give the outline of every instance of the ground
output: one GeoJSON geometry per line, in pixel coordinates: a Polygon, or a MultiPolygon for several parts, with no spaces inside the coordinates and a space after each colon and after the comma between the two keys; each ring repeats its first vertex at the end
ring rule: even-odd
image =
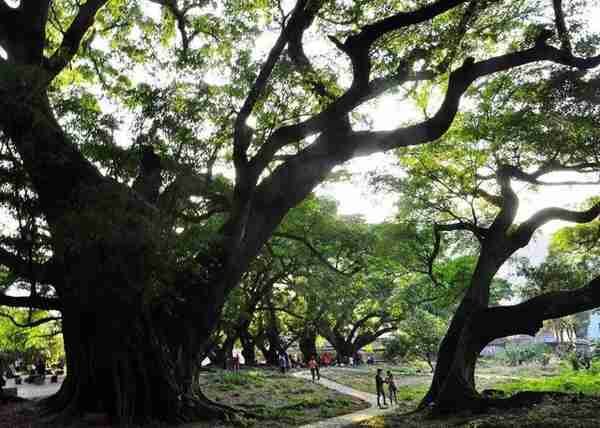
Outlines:
{"type": "Polygon", "coordinates": [[[467,413],[455,415],[446,415],[443,419],[435,418],[428,412],[413,412],[428,387],[431,375],[427,373],[417,373],[409,368],[382,365],[372,366],[364,366],[358,369],[336,368],[322,369],[323,376],[357,389],[373,393],[375,389],[374,382],[375,370],[379,368],[392,371],[398,388],[398,396],[401,401],[399,411],[347,426],[355,428],[388,428],[392,427],[417,428],[465,427],[470,428],[515,428],[519,427],[540,428],[585,428],[600,427],[598,412],[600,401],[600,366],[594,367],[589,371],[581,371],[575,372],[555,362],[546,368],[534,363],[515,367],[510,367],[483,360],[479,364],[477,372],[477,385],[480,390],[489,388],[498,389],[510,394],[520,391],[555,391],[571,394],[546,397],[537,405],[509,410],[493,410],[480,414],[467,413]]]}
{"type": "MultiPolygon", "coordinates": [[[[248,420],[248,426],[271,428],[299,426],[305,424],[366,408],[368,404],[356,398],[345,395],[308,381],[287,375],[281,375],[277,371],[268,369],[244,369],[238,374],[216,369],[201,375],[200,380],[204,393],[212,399],[221,403],[247,409],[261,416],[259,421],[248,420]]],[[[42,386],[32,385],[19,385],[19,395],[35,400],[22,404],[0,405],[0,428],[31,428],[41,426],[35,405],[40,396],[51,394],[58,388],[57,384],[46,384],[42,386]]],[[[76,426],[110,427],[102,415],[87,415],[84,421],[76,426]]],[[[207,428],[228,427],[232,425],[211,422],[205,424],[201,423],[189,424],[189,428],[207,428]]]]}
{"type": "Polygon", "coordinates": [[[442,428],[455,427],[478,428],[600,428],[600,421],[598,417],[599,397],[581,397],[573,396],[558,398],[547,398],[539,404],[531,407],[508,410],[496,410],[481,414],[467,413],[447,416],[442,419],[433,418],[428,413],[424,412],[409,414],[392,414],[373,418],[367,421],[347,426],[347,428],[389,428],[393,427],[412,428],[442,428]]]}
{"type": "MultiPolygon", "coordinates": [[[[425,371],[419,373],[413,368],[381,365],[356,368],[322,368],[321,376],[366,392],[374,393],[374,376],[377,368],[393,371],[401,404],[390,413],[353,424],[335,425],[357,428],[382,428],[395,427],[418,428],[462,427],[511,428],[523,427],[532,428],[600,428],[600,419],[597,412],[600,402],[600,364],[593,366],[591,370],[575,372],[563,365],[555,363],[547,367],[532,364],[515,367],[508,367],[483,360],[478,366],[477,384],[480,389],[492,388],[502,390],[509,394],[519,391],[557,391],[561,393],[548,396],[535,405],[507,410],[491,410],[485,413],[468,413],[448,415],[441,419],[433,417],[427,412],[412,413],[427,388],[432,375],[425,371]]],[[[248,421],[250,426],[273,428],[299,426],[368,407],[363,401],[333,391],[311,382],[287,375],[283,376],[273,370],[263,369],[245,369],[239,374],[216,370],[201,375],[203,389],[209,397],[223,403],[246,408],[262,416],[260,420],[248,421]]],[[[0,427],[23,428],[36,427],[30,422],[36,419],[30,404],[0,407],[0,427]]],[[[85,426],[107,427],[97,415],[89,415],[85,426]]],[[[186,428],[215,428],[229,426],[212,422],[204,424],[189,424],[186,428]]],[[[24,391],[25,395],[34,396],[31,392],[24,391]]],[[[40,388],[33,385],[26,388],[40,388]]]]}

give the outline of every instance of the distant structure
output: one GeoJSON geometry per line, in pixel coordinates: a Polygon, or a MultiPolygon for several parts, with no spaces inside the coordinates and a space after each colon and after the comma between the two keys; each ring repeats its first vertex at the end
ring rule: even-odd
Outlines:
{"type": "Polygon", "coordinates": [[[590,316],[590,322],[588,326],[587,333],[587,338],[591,340],[599,340],[600,338],[600,314],[598,314],[594,312],[592,312],[590,316]]]}

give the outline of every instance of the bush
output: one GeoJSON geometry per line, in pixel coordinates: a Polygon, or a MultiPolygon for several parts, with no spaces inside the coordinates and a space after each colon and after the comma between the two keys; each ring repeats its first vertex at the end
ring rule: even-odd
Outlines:
{"type": "Polygon", "coordinates": [[[253,371],[233,372],[223,371],[218,378],[213,378],[213,380],[224,385],[248,386],[250,385],[259,386],[265,383],[265,375],[258,371],[253,371]]]}
{"type": "Polygon", "coordinates": [[[507,344],[504,350],[503,358],[512,366],[521,365],[521,364],[535,361],[544,366],[548,364],[550,359],[551,348],[547,345],[542,343],[534,343],[530,344],[507,344]]]}
{"type": "Polygon", "coordinates": [[[404,335],[395,335],[390,338],[384,342],[384,359],[391,362],[396,360],[405,358],[407,354],[409,347],[409,339],[404,335]]]}

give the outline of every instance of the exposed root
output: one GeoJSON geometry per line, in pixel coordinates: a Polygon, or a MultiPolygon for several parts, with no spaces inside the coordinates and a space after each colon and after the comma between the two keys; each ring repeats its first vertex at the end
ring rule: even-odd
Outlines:
{"type": "Polygon", "coordinates": [[[440,406],[432,405],[431,417],[435,417],[460,412],[485,413],[493,409],[498,409],[507,410],[524,407],[528,407],[539,404],[546,398],[571,397],[576,400],[580,397],[578,395],[559,392],[547,391],[523,391],[504,399],[505,392],[497,390],[484,390],[482,394],[467,400],[463,400],[453,406],[440,406]]]}
{"type": "Polygon", "coordinates": [[[259,416],[243,409],[236,408],[213,401],[200,391],[193,396],[189,396],[182,399],[183,403],[181,415],[181,422],[188,422],[200,420],[220,420],[226,422],[237,424],[243,424],[245,418],[258,418],[259,416]]]}

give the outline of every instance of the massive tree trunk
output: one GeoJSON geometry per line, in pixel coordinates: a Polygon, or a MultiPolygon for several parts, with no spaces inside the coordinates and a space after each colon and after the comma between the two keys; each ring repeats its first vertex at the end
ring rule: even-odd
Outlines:
{"type": "Polygon", "coordinates": [[[351,356],[352,358],[355,352],[353,344],[343,339],[336,341],[334,346],[336,351],[336,358],[338,362],[344,364],[348,361],[351,356]]]}
{"type": "Polygon", "coordinates": [[[439,349],[433,378],[429,389],[421,403],[422,407],[435,401],[436,405],[443,401],[446,406],[446,397],[455,397],[455,410],[468,405],[477,394],[475,382],[475,370],[478,357],[485,344],[479,350],[480,344],[478,340],[473,339],[473,330],[480,327],[473,324],[474,315],[488,307],[489,301],[489,288],[494,276],[504,261],[511,253],[499,240],[482,246],[481,254],[471,280],[471,284],[455,313],[450,323],[448,330],[441,343],[439,349]],[[441,396],[442,392],[446,395],[441,396]]]}
{"type": "Polygon", "coordinates": [[[308,362],[311,357],[317,355],[317,351],[316,344],[317,334],[316,329],[311,327],[307,327],[303,332],[299,339],[299,347],[301,352],[303,356],[304,362],[308,362]]]}
{"type": "Polygon", "coordinates": [[[12,105],[10,117],[4,116],[3,131],[14,143],[29,173],[52,234],[53,255],[60,280],[56,288],[61,301],[68,374],[59,394],[48,402],[52,409],[69,416],[87,412],[107,412],[116,422],[127,424],[154,419],[176,422],[227,415],[225,407],[209,402],[193,384],[198,363],[197,358],[215,326],[228,289],[240,278],[233,275],[226,275],[223,270],[223,255],[212,256],[213,267],[202,272],[178,272],[165,244],[157,210],[136,192],[100,175],[69,143],[54,119],[47,100],[43,96],[28,106],[12,105]]]}
{"type": "MultiPolygon", "coordinates": [[[[438,408],[445,411],[471,407],[480,403],[475,384],[475,366],[481,350],[493,339],[519,333],[534,334],[541,326],[544,319],[555,318],[554,313],[547,308],[542,308],[539,302],[550,302],[556,313],[563,313],[570,310],[576,311],[588,309],[584,306],[592,304],[585,294],[580,302],[562,306],[554,300],[531,300],[536,304],[520,306],[515,309],[503,307],[489,308],[491,283],[499,269],[514,252],[523,247],[530,241],[536,229],[551,219],[558,218],[576,222],[588,222],[596,217],[600,209],[600,204],[585,211],[573,212],[552,208],[540,211],[516,227],[513,227],[519,200],[510,185],[511,167],[502,165],[497,174],[502,196],[499,200],[500,211],[493,223],[488,229],[478,229],[481,245],[480,255],[469,286],[450,324],[448,331],[441,344],[434,375],[429,391],[422,401],[421,406],[435,402],[438,408]],[[522,311],[522,308],[535,308],[536,312],[527,313],[522,311]]],[[[585,290],[591,294],[595,291],[585,290]]]]}
{"type": "Polygon", "coordinates": [[[242,356],[244,357],[244,361],[245,365],[249,366],[253,366],[257,365],[255,340],[252,337],[248,332],[246,326],[246,330],[240,332],[240,340],[242,347],[242,356]]]}

